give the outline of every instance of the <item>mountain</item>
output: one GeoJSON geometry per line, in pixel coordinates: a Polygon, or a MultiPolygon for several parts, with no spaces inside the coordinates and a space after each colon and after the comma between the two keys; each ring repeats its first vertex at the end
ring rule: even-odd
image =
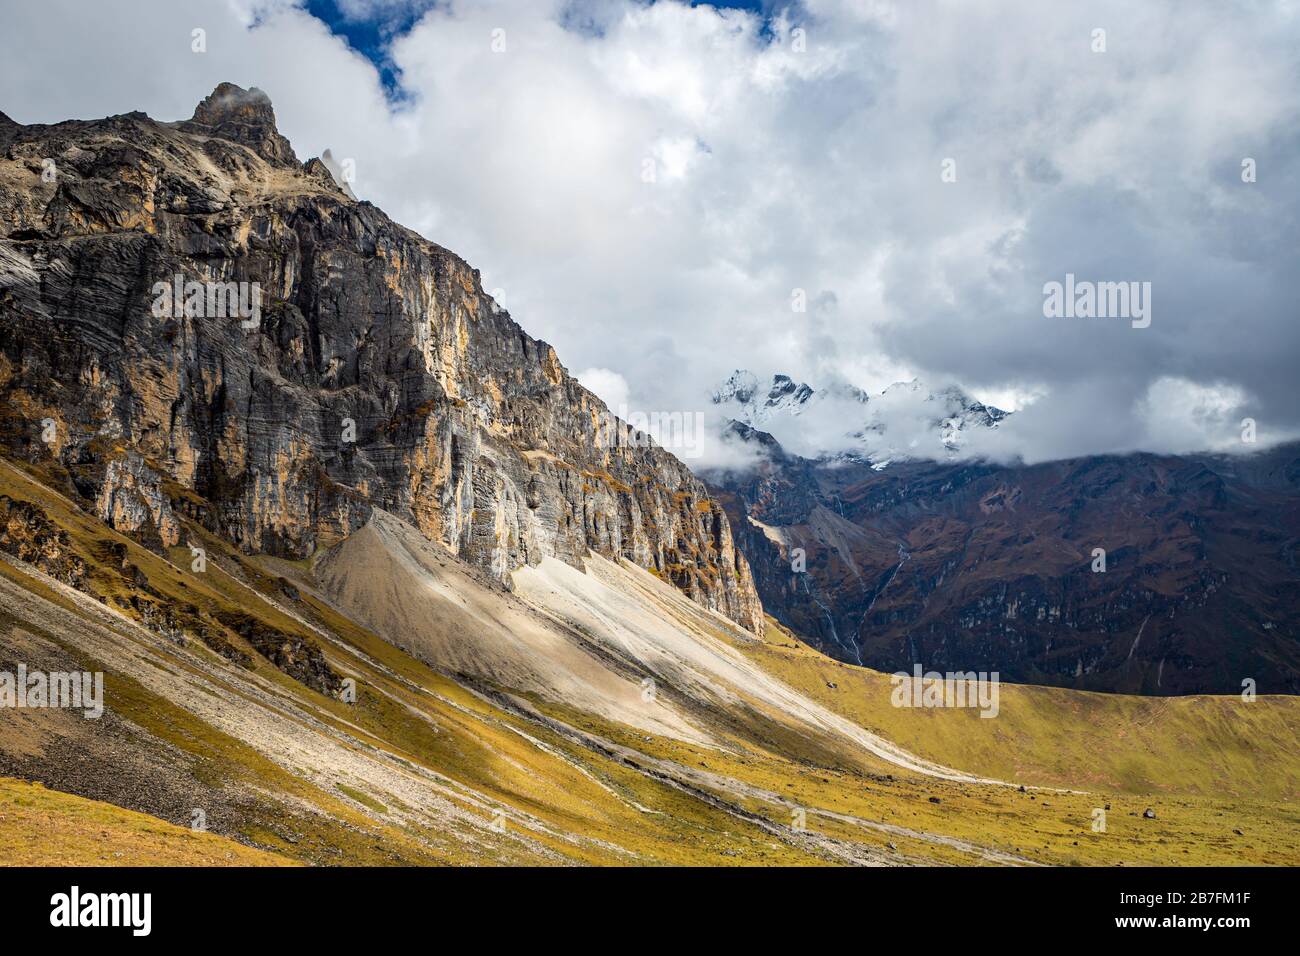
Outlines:
{"type": "Polygon", "coordinates": [[[0,536],[0,671],[104,672],[105,712],[97,721],[63,709],[0,709],[0,846],[21,862],[205,864],[295,861],[313,864],[840,864],[1293,863],[1300,859],[1300,830],[1294,824],[1300,697],[1150,699],[1005,685],[995,721],[968,710],[899,710],[888,676],[824,658],[772,620],[759,638],[633,564],[592,555],[580,570],[554,558],[513,572],[513,592],[406,523],[377,511],[360,531],[305,562],[247,553],[181,517],[210,560],[199,572],[183,546],[157,553],[113,529],[20,462],[0,461],[0,497],[11,505],[0,536]],[[259,650],[310,643],[320,649],[322,665],[354,687],[355,699],[315,689],[259,650]],[[219,654],[195,625],[140,612],[155,602],[220,633],[230,648],[219,654]],[[1103,802],[1114,807],[1107,836],[1090,831],[1092,807],[1103,802]],[[85,832],[113,835],[112,844],[78,841],[85,832]],[[62,837],[31,842],[42,829],[62,837]]]}
{"type": "MultiPolygon", "coordinates": [[[[1300,697],[1158,699],[1004,686],[994,720],[971,708],[899,708],[890,676],[827,658],[764,612],[724,507],[676,458],[634,436],[487,296],[469,265],[350,196],[324,160],[298,161],[263,93],[222,84],[184,121],[163,124],[138,113],[37,127],[0,122],[0,842],[6,859],[39,864],[585,865],[1280,864],[1300,862],[1300,830],[1294,821],[1300,697]],[[27,687],[102,678],[101,694],[67,707],[14,695],[20,676],[27,687]],[[1115,807],[1107,833],[1091,830],[1094,807],[1115,807]]],[[[795,521],[822,502],[817,463],[784,456],[806,498],[772,484],[770,517],[795,521]]],[[[759,531],[743,512],[737,536],[759,531]]]]}
{"type": "Polygon", "coordinates": [[[732,420],[766,431],[805,457],[868,462],[881,469],[896,460],[951,456],[975,429],[995,429],[1010,413],[977,401],[955,385],[931,392],[917,380],[895,383],[874,396],[844,382],[817,389],[781,373],[763,381],[747,370],[737,370],[710,395],[713,403],[732,420]]]}
{"type": "Polygon", "coordinates": [[[736,422],[731,435],[763,452],[758,469],[710,476],[728,510],[767,611],[834,657],[880,669],[997,670],[1005,679],[1086,689],[1153,694],[1240,693],[1248,680],[1261,691],[1300,693],[1300,446],[1290,445],[1249,456],[1103,456],[1023,466],[971,461],[896,461],[883,470],[868,463],[812,461],[787,452],[772,436],[736,422]]]}
{"type": "Polygon", "coordinates": [[[185,122],[159,123],[137,112],[97,121],[0,128],[0,228],[5,239],[0,256],[0,435],[13,456],[46,469],[68,492],[90,501],[109,526],[168,547],[180,542],[182,512],[247,551],[302,559],[360,529],[376,507],[405,520],[505,583],[513,570],[552,556],[576,564],[591,550],[654,570],[699,602],[757,632],[763,619],[748,569],[733,547],[726,517],[697,479],[667,451],[627,439],[625,426],[566,372],[551,346],[531,338],[483,291],[477,269],[344,192],[321,160],[299,164],[264,93],[222,83],[185,122]]]}

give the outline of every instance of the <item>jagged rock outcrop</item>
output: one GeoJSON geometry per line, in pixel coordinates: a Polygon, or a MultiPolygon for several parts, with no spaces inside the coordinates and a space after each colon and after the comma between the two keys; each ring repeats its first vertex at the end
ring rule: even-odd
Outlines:
{"type": "Polygon", "coordinates": [[[510,571],[550,554],[575,564],[591,549],[657,571],[697,601],[758,632],[763,615],[745,559],[734,547],[727,516],[701,483],[670,453],[629,438],[627,427],[565,371],[552,347],[530,337],[483,291],[478,272],[456,256],[349,196],[319,159],[301,165],[279,132],[266,94],[222,83],[185,122],[162,124],[139,113],[45,126],[0,125],[0,439],[7,453],[51,470],[116,529],[177,543],[176,513],[183,513],[246,549],[301,559],[359,529],[378,505],[507,583],[510,571]]]}
{"type": "Polygon", "coordinates": [[[0,495],[0,551],[33,565],[57,580],[74,587],[80,587],[85,579],[87,572],[85,563],[70,547],[67,534],[48,519],[43,510],[29,502],[16,501],[5,495],[0,495]]]}
{"type": "Polygon", "coordinates": [[[278,132],[270,98],[258,88],[245,90],[231,83],[223,82],[197,106],[191,120],[177,125],[182,129],[206,138],[218,138],[243,144],[272,165],[293,168],[299,164],[288,140],[278,132]]]}

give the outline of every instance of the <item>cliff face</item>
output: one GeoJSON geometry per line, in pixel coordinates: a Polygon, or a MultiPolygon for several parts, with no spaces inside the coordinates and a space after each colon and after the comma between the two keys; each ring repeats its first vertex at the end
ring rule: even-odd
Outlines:
{"type": "Polygon", "coordinates": [[[458,257],[349,197],[318,159],[301,165],[277,130],[266,95],[223,84],[185,122],[164,124],[137,114],[41,127],[0,121],[0,434],[7,453],[45,467],[113,527],[166,546],[180,543],[178,509],[245,549],[302,558],[358,529],[378,505],[508,584],[510,571],[550,555],[575,564],[590,550],[654,570],[701,603],[758,632],[763,614],[746,562],[733,545],[727,517],[702,484],[672,454],[628,439],[600,401],[568,375],[551,346],[531,338],[482,289],[478,273],[458,257]]]}

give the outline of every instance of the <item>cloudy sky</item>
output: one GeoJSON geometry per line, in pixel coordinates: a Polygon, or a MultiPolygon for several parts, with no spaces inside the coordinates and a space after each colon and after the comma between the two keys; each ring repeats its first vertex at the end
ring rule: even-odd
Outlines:
{"type": "Polygon", "coordinates": [[[961,2],[813,0],[745,3],[750,9],[629,0],[95,0],[44,0],[0,12],[0,110],[27,124],[142,110],[161,120],[183,119],[220,80],[265,89],[300,159],[324,151],[356,161],[355,193],[469,260],[525,329],[555,345],[566,365],[612,404],[648,410],[707,410],[709,391],[738,366],[824,385],[850,382],[872,392],[913,376],[937,387],[953,383],[1018,413],[972,452],[1037,460],[1092,452],[1238,448],[1241,419],[1255,418],[1261,445],[1300,434],[1300,215],[1300,3],[1286,2],[961,2]],[[1071,273],[1081,282],[1151,282],[1150,326],[1136,329],[1127,318],[1044,317],[1044,284],[1071,273]],[[193,30],[205,30],[206,52],[193,52],[193,30]]]}

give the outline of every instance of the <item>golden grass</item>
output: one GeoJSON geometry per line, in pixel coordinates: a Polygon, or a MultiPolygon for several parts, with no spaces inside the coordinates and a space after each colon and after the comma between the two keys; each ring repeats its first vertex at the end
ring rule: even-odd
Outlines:
{"type": "Polygon", "coordinates": [[[292,866],[295,861],[241,844],[221,836],[180,827],[145,814],[51,790],[41,785],[0,777],[0,861],[9,866],[50,865],[73,866],[292,866]]]}
{"type": "Polygon", "coordinates": [[[1249,703],[1235,696],[1145,697],[1001,683],[998,717],[982,718],[974,709],[896,708],[890,702],[891,685],[887,674],[835,661],[802,644],[770,617],[766,639],[734,645],[769,672],[834,711],[924,757],[955,768],[1030,785],[1141,794],[1175,794],[1293,802],[1300,798],[1300,697],[1266,696],[1249,703]]]}
{"type": "MultiPolygon", "coordinates": [[[[1300,819],[1296,808],[1300,701],[1268,697],[1247,705],[1233,698],[1137,698],[1003,684],[999,718],[984,721],[971,711],[897,709],[890,706],[888,676],[835,662],[806,647],[769,618],[766,640],[724,638],[779,679],[840,714],[928,759],[960,769],[1032,785],[1088,790],[1081,795],[951,783],[919,776],[824,740],[807,739],[754,708],[713,720],[724,751],[657,737],[546,701],[529,701],[553,719],[641,754],[631,765],[440,675],[302,589],[296,602],[282,592],[280,576],[308,580],[310,563],[247,557],[194,525],[185,531],[210,552],[207,573],[189,573],[186,551],[170,562],[107,528],[73,502],[12,467],[0,464],[0,492],[38,504],[69,534],[73,549],[91,563],[105,538],[123,545],[165,601],[184,601],[209,611],[236,609],[320,645],[334,669],[357,680],[359,697],[353,705],[316,694],[255,655],[255,675],[331,730],[448,779],[464,790],[463,807],[490,819],[492,805],[507,810],[506,834],[496,834],[455,823],[411,823],[402,799],[378,786],[325,788],[121,675],[108,674],[115,710],[143,730],[195,757],[196,779],[205,786],[250,788],[263,797],[252,805],[240,838],[298,862],[348,864],[513,863],[783,865],[825,864],[835,859],[790,831],[795,809],[804,809],[808,832],[859,844],[895,862],[985,863],[980,847],[1050,864],[1300,864],[1300,819]],[[1092,810],[1110,802],[1106,833],[1092,832],[1092,810]],[[1147,805],[1158,809],[1155,821],[1141,816],[1147,805]]],[[[68,846],[31,842],[27,862],[75,862],[78,802],[155,827],[121,843],[123,857],[101,862],[172,863],[182,829],[140,814],[41,790],[22,827],[0,819],[3,848],[26,842],[41,812],[45,830],[72,833],[68,846]]],[[[91,568],[96,586],[128,588],[110,568],[91,568]]],[[[52,589],[23,577],[22,585],[66,608],[69,601],[52,589]]],[[[48,634],[76,658],[76,635],[48,634]]],[[[254,855],[261,852],[225,839],[223,846],[254,855]]],[[[219,668],[235,667],[196,647],[219,668]]],[[[17,581],[16,573],[0,561],[0,572],[17,581]]]]}

